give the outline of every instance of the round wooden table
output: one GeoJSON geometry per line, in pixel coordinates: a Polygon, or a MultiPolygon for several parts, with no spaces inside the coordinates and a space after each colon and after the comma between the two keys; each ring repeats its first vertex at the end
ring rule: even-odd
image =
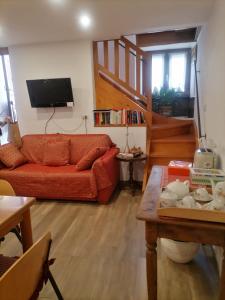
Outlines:
{"type": "Polygon", "coordinates": [[[133,176],[134,167],[134,163],[138,161],[143,161],[147,159],[147,155],[145,154],[141,154],[140,156],[134,157],[126,157],[120,154],[119,153],[116,157],[119,161],[124,162],[125,162],[129,163],[129,184],[132,189],[132,195],[136,194],[135,193],[135,186],[136,188],[135,182],[133,176]]]}

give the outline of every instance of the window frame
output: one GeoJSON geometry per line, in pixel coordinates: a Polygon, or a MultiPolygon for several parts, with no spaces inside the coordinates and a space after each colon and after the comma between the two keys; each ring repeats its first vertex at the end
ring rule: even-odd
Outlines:
{"type": "Polygon", "coordinates": [[[0,47],[0,59],[2,63],[3,69],[4,78],[6,87],[6,93],[8,108],[9,115],[12,119],[14,121],[16,120],[16,116],[13,112],[13,109],[14,103],[12,103],[9,92],[8,80],[7,75],[6,67],[4,57],[4,55],[9,55],[9,52],[7,47],[0,47]]]}
{"type": "Polygon", "coordinates": [[[184,92],[178,92],[179,95],[187,97],[190,97],[190,86],[191,66],[191,48],[181,48],[177,49],[170,49],[164,50],[148,51],[152,56],[155,54],[163,54],[164,56],[164,70],[163,87],[165,88],[169,86],[169,55],[172,54],[181,53],[185,53],[187,56],[186,74],[185,77],[185,88],[184,92]],[[168,76],[168,83],[167,80],[167,74],[168,76]]]}

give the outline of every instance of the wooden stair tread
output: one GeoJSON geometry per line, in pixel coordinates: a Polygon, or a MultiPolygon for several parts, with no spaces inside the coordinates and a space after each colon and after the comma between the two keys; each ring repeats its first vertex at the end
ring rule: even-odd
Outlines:
{"type": "MultiPolygon", "coordinates": [[[[150,152],[150,158],[167,158],[171,157],[171,159],[175,159],[174,158],[171,153],[165,154],[160,154],[152,152],[151,154],[150,152]]],[[[193,157],[193,155],[178,154],[174,156],[176,156],[176,159],[184,158],[188,158],[192,159],[193,157]]]]}
{"type": "Polygon", "coordinates": [[[184,122],[186,123],[176,124],[178,123],[164,124],[153,124],[152,126],[152,130],[168,129],[175,128],[184,127],[191,126],[192,124],[192,122],[186,121],[184,122]]]}
{"type": "Polygon", "coordinates": [[[152,143],[186,143],[186,142],[190,143],[194,143],[196,142],[194,137],[193,134],[182,134],[184,135],[179,135],[167,137],[161,138],[156,138],[152,139],[152,143]]]}

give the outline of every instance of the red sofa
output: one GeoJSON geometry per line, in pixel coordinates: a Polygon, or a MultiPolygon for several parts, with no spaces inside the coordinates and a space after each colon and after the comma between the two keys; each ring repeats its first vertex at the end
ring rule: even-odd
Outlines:
{"type": "Polygon", "coordinates": [[[108,202],[119,180],[119,167],[118,162],[115,157],[119,151],[112,142],[109,136],[104,134],[93,134],[81,135],[75,134],[71,135],[59,134],[35,134],[33,135],[27,135],[22,138],[22,146],[21,151],[28,160],[28,162],[12,170],[6,168],[0,169],[0,178],[8,180],[14,188],[16,195],[23,196],[29,196],[44,199],[88,200],[91,201],[98,201],[102,203],[108,202]],[[46,141],[65,140],[70,140],[69,146],[70,148],[70,164],[62,166],[49,166],[43,165],[43,157],[44,145],[46,141]],[[104,155],[94,161],[91,169],[80,171],[76,171],[76,163],[89,151],[96,147],[109,147],[104,155]]]}

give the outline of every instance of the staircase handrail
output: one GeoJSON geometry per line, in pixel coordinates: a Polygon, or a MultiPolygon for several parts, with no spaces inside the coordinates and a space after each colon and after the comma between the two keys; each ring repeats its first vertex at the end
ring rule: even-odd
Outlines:
{"type": "Polygon", "coordinates": [[[103,74],[104,74],[109,77],[114,81],[116,82],[128,91],[133,95],[142,100],[147,104],[147,97],[141,94],[133,88],[130,86],[125,82],[116,76],[115,75],[115,74],[111,72],[103,66],[99,64],[97,66],[99,72],[103,74]]]}
{"type": "Polygon", "coordinates": [[[120,39],[124,44],[126,44],[132,49],[141,55],[144,55],[145,52],[140,48],[125,37],[123,36],[121,36],[120,39]]]}

